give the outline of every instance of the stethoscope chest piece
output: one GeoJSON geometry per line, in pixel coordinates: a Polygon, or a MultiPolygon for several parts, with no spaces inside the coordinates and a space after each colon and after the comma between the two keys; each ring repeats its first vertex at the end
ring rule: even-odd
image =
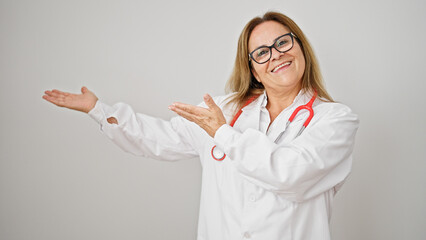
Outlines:
{"type": "Polygon", "coordinates": [[[219,161],[221,161],[225,159],[226,155],[226,154],[215,145],[212,149],[211,152],[212,157],[216,160],[219,161]]]}
{"type": "MultiPolygon", "coordinates": [[[[226,155],[226,154],[215,145],[211,150],[211,154],[214,159],[218,161],[221,161],[225,159],[226,155]]],[[[231,127],[233,127],[236,121],[242,113],[242,108],[243,108],[248,105],[256,99],[259,95],[255,95],[251,97],[250,97],[244,105],[237,113],[234,117],[230,124],[231,127]]]]}

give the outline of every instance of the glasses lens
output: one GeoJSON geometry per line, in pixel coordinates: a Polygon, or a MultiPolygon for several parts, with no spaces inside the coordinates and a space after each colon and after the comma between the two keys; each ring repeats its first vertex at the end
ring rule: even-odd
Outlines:
{"type": "Polygon", "coordinates": [[[293,45],[293,41],[291,35],[284,35],[275,42],[275,47],[278,51],[283,52],[285,52],[291,49],[293,45]]]}
{"type": "Polygon", "coordinates": [[[268,61],[270,57],[270,49],[267,47],[263,47],[255,50],[252,54],[252,56],[256,62],[261,63],[268,61]]]}

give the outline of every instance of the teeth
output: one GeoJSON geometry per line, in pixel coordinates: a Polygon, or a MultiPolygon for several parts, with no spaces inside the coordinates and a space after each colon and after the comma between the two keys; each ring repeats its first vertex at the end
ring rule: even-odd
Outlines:
{"type": "Polygon", "coordinates": [[[272,70],[272,72],[275,72],[281,68],[285,66],[290,65],[291,62],[286,62],[284,63],[279,65],[272,70]]]}

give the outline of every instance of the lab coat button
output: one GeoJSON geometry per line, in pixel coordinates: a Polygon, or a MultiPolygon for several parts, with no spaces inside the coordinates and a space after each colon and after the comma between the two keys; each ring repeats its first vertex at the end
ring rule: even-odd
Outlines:
{"type": "Polygon", "coordinates": [[[249,201],[254,202],[256,201],[256,199],[255,195],[250,195],[249,200],[249,201]]]}
{"type": "Polygon", "coordinates": [[[244,238],[248,238],[247,239],[251,237],[250,233],[246,232],[244,234],[244,238]]]}

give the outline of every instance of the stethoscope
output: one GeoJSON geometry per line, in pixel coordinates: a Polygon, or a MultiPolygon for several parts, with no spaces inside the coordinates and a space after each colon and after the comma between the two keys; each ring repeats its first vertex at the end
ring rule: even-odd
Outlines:
{"type": "MultiPolygon", "coordinates": [[[[286,128],[281,132],[275,140],[274,143],[277,143],[287,128],[294,119],[298,113],[300,111],[304,109],[305,109],[309,111],[309,115],[308,117],[299,131],[296,136],[297,137],[301,134],[308,125],[313,117],[314,116],[314,112],[312,108],[313,103],[315,100],[317,96],[317,92],[315,90],[313,96],[307,104],[303,105],[300,106],[296,108],[288,120],[286,124],[286,128]]],[[[246,101],[246,102],[243,106],[237,113],[230,124],[232,128],[239,117],[242,113],[242,109],[251,103],[260,96],[258,95],[254,95],[246,101]]],[[[222,161],[226,156],[224,152],[219,149],[215,146],[213,146],[211,150],[211,154],[214,159],[218,161],[222,161]]]]}

